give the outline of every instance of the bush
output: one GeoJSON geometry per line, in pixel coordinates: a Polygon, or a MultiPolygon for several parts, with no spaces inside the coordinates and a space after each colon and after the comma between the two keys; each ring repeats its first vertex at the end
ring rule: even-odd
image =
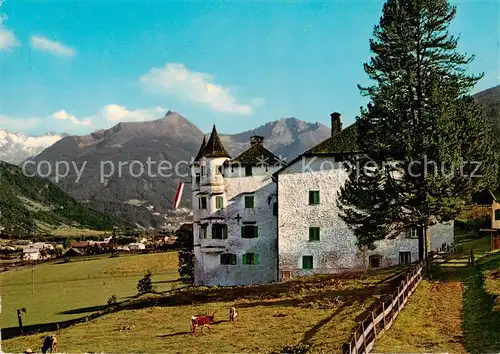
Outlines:
{"type": "Polygon", "coordinates": [[[180,277],[181,281],[186,284],[192,284],[194,280],[194,255],[193,234],[191,230],[185,230],[181,229],[176,232],[177,239],[175,245],[178,249],[178,263],[179,267],[178,270],[180,277]]]}
{"type": "Polygon", "coordinates": [[[108,298],[107,303],[110,306],[115,305],[117,303],[117,299],[116,295],[112,294],[114,295],[112,295],[108,298]]]}
{"type": "Polygon", "coordinates": [[[141,280],[139,280],[137,287],[139,295],[140,294],[153,293],[154,289],[151,276],[152,275],[150,270],[147,270],[144,276],[141,280]]]}

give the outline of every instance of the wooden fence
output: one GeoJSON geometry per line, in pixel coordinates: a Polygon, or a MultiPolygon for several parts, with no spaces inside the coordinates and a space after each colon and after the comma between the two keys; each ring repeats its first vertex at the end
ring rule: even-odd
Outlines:
{"type": "Polygon", "coordinates": [[[377,338],[385,331],[389,329],[400,312],[403,309],[411,295],[415,290],[422,278],[423,263],[418,263],[407,272],[404,278],[393,294],[384,297],[379,305],[373,311],[369,312],[367,318],[355,327],[352,334],[349,342],[343,345],[343,354],[353,354],[370,353],[374,345],[377,338]]]}

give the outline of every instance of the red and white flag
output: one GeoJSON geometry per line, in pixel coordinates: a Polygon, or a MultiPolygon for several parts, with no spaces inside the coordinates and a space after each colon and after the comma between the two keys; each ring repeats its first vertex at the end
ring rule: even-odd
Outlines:
{"type": "Polygon", "coordinates": [[[179,186],[178,187],[174,202],[174,209],[177,209],[180,203],[182,196],[184,186],[184,182],[180,182],[179,186]]]}

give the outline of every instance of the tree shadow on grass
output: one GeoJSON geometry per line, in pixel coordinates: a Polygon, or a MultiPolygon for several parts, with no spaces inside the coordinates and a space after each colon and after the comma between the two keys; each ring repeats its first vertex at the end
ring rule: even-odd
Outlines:
{"type": "Polygon", "coordinates": [[[496,295],[490,294],[485,291],[483,270],[496,269],[500,269],[500,253],[490,259],[486,259],[483,263],[471,272],[470,276],[464,279],[464,310],[463,314],[464,344],[468,352],[473,353],[500,352],[500,337],[499,333],[500,325],[500,311],[494,311],[496,295]]]}
{"type": "Polygon", "coordinates": [[[192,332],[186,331],[182,332],[178,332],[170,334],[166,334],[155,336],[161,338],[166,338],[180,336],[188,335],[192,336],[193,335],[192,332]]]}
{"type": "Polygon", "coordinates": [[[98,306],[93,306],[80,308],[63,311],[57,314],[66,314],[64,315],[71,314],[76,314],[89,313],[98,311],[102,311],[108,309],[114,305],[96,305],[98,306]]]}

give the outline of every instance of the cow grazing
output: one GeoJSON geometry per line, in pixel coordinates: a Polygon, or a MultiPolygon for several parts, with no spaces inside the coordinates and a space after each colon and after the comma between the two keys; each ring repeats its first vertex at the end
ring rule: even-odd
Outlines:
{"type": "Polygon", "coordinates": [[[238,314],[235,307],[231,307],[229,310],[229,320],[230,322],[234,322],[236,318],[238,315],[238,314]]]}
{"type": "Polygon", "coordinates": [[[49,353],[57,352],[57,345],[58,343],[56,335],[49,335],[44,338],[44,341],[41,349],[42,353],[44,353],[51,352],[49,353]]]}
{"type": "Polygon", "coordinates": [[[213,321],[214,321],[215,313],[211,315],[193,316],[192,315],[190,322],[190,327],[192,332],[196,337],[196,328],[200,326],[203,332],[203,328],[207,327],[210,331],[211,327],[210,326],[213,321]]]}

